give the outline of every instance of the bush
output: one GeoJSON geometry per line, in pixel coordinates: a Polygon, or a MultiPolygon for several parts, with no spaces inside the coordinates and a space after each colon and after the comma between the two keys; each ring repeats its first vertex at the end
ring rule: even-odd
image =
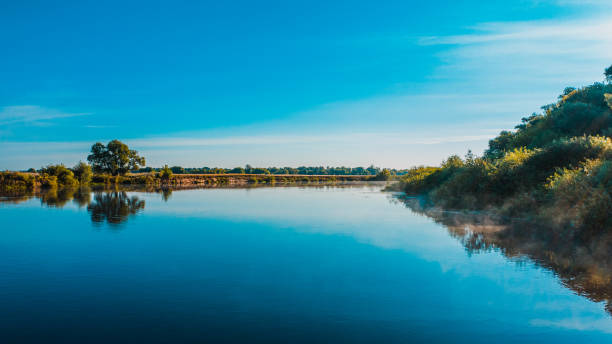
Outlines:
{"type": "Polygon", "coordinates": [[[380,181],[386,181],[390,180],[392,176],[391,172],[387,169],[383,169],[376,175],[374,179],[380,181]]]}
{"type": "Polygon", "coordinates": [[[546,186],[553,196],[554,203],[548,211],[558,217],[575,226],[578,226],[592,230],[600,230],[612,225],[612,197],[610,193],[612,189],[612,161],[603,159],[593,159],[584,163],[581,168],[573,169],[563,169],[556,172],[550,179],[546,186]]]}
{"type": "Polygon", "coordinates": [[[58,185],[65,186],[72,186],[77,184],[77,180],[75,180],[73,172],[62,164],[57,165],[49,165],[41,169],[42,176],[52,176],[56,177],[56,181],[58,185]]]}
{"type": "Polygon", "coordinates": [[[74,177],[78,180],[80,184],[84,185],[90,183],[92,179],[92,175],[93,175],[91,166],[89,164],[82,162],[80,162],[72,168],[72,172],[74,173],[74,177]]]}
{"type": "Polygon", "coordinates": [[[171,179],[173,174],[172,170],[167,166],[169,165],[165,165],[162,169],[159,174],[159,177],[163,180],[167,181],[171,179]]]}
{"type": "Polygon", "coordinates": [[[0,172],[0,188],[4,191],[24,190],[33,188],[36,182],[34,175],[25,173],[13,172],[0,172]]]}
{"type": "Polygon", "coordinates": [[[40,180],[41,187],[46,188],[57,188],[58,185],[57,178],[56,176],[43,175],[40,180]]]}

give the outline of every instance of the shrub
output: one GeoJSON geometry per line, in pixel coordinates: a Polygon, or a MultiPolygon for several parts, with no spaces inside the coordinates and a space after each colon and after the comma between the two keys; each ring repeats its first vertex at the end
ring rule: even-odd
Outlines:
{"type": "Polygon", "coordinates": [[[43,175],[54,176],[56,177],[57,184],[63,186],[71,186],[76,184],[77,182],[74,177],[74,173],[70,169],[66,168],[62,163],[58,165],[49,165],[41,169],[41,172],[43,175]]]}
{"type": "Polygon", "coordinates": [[[25,173],[13,172],[0,172],[0,186],[4,191],[21,190],[30,189],[34,187],[36,182],[34,175],[29,174],[25,173]]]}
{"type": "Polygon", "coordinates": [[[74,177],[78,180],[80,184],[84,185],[90,183],[92,179],[92,169],[90,165],[86,163],[82,162],[80,162],[72,168],[72,172],[74,173],[74,177]]]}
{"type": "Polygon", "coordinates": [[[40,180],[41,186],[41,187],[46,188],[57,188],[58,185],[57,178],[56,176],[43,175],[40,180]]]}
{"type": "Polygon", "coordinates": [[[376,175],[375,180],[383,181],[387,181],[391,179],[392,176],[390,171],[387,169],[383,169],[376,175]]]}
{"type": "Polygon", "coordinates": [[[159,177],[163,180],[167,181],[171,179],[173,174],[172,170],[167,166],[169,165],[165,165],[162,169],[159,174],[159,177]]]}

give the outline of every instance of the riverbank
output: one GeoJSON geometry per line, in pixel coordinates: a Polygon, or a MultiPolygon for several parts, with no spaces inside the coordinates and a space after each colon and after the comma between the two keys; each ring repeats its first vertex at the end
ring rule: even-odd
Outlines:
{"type": "Polygon", "coordinates": [[[409,170],[393,188],[409,195],[420,195],[432,205],[443,209],[460,210],[486,210],[506,217],[523,218],[549,224],[554,227],[566,227],[587,233],[609,231],[612,227],[612,83],[596,83],[579,89],[567,87],[556,103],[543,106],[544,113],[524,117],[514,130],[504,131],[489,141],[489,146],[480,158],[469,151],[464,158],[456,155],[449,156],[439,167],[419,167],[409,170]]]}
{"type": "MultiPolygon", "coordinates": [[[[197,186],[213,186],[217,185],[240,186],[264,184],[274,185],[309,184],[327,184],[372,181],[376,180],[376,176],[364,175],[273,175],[251,174],[185,174],[175,175],[165,178],[155,173],[147,174],[129,174],[121,176],[114,176],[98,174],[94,175],[88,185],[93,186],[128,185],[141,185],[182,187],[197,186]]],[[[58,187],[57,178],[36,173],[8,172],[0,172],[0,189],[9,191],[11,190],[58,187]]]]}

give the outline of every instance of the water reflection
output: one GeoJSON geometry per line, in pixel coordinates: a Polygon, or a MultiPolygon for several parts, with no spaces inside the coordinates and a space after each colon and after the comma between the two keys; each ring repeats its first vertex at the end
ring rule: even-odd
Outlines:
{"type": "Polygon", "coordinates": [[[101,223],[106,222],[113,225],[119,224],[126,221],[132,215],[134,215],[145,208],[145,201],[140,199],[136,196],[128,196],[126,192],[122,191],[117,191],[115,192],[100,192],[95,194],[92,202],[87,207],[88,212],[90,213],[92,222],[97,223],[101,223]]]}
{"type": "MultiPolygon", "coordinates": [[[[66,206],[71,202],[79,208],[86,207],[88,212],[91,216],[91,220],[94,224],[107,223],[112,225],[116,225],[125,222],[130,216],[136,214],[145,208],[145,201],[136,196],[129,196],[125,190],[92,190],[88,187],[80,188],[55,188],[40,190],[5,193],[0,193],[0,203],[6,203],[15,204],[23,202],[35,197],[39,199],[42,205],[54,208],[62,208],[66,206]]],[[[168,200],[170,196],[171,192],[152,189],[148,191],[161,193],[163,199],[168,200]]]]}
{"type": "Polygon", "coordinates": [[[446,227],[450,235],[458,239],[470,254],[493,250],[497,250],[511,260],[518,261],[529,259],[537,265],[553,272],[559,279],[563,285],[577,294],[596,302],[605,302],[605,310],[612,316],[612,233],[605,231],[598,233],[589,232],[587,233],[571,229],[563,229],[514,219],[510,220],[498,218],[482,213],[465,213],[445,211],[438,208],[425,207],[419,199],[396,197],[414,212],[431,218],[436,222],[446,227]]]}
{"type": "MultiPolygon", "coordinates": [[[[41,203],[47,206],[60,208],[65,206],[70,200],[72,200],[79,189],[77,188],[53,188],[44,191],[37,195],[40,199],[41,203]]],[[[88,193],[86,190],[82,192],[88,193]]],[[[82,200],[82,196],[78,198],[82,200]]],[[[75,203],[80,204],[76,200],[75,203]]]]}
{"type": "Polygon", "coordinates": [[[173,190],[169,188],[164,188],[160,190],[161,195],[164,202],[166,202],[171,198],[173,190]]]}

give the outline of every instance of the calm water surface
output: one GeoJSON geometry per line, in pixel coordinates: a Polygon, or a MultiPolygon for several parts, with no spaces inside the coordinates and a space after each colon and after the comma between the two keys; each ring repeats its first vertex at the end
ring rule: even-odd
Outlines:
{"type": "MultiPolygon", "coordinates": [[[[587,284],[571,285],[580,273],[557,268],[531,254],[512,253],[499,242],[485,242],[488,236],[477,236],[463,224],[443,225],[443,221],[414,212],[376,186],[357,187],[222,189],[205,189],[157,193],[135,192],[56,194],[27,198],[2,197],[0,204],[0,342],[123,343],[166,343],[189,342],[311,343],[315,342],[380,343],[606,343],[612,341],[612,321],[605,309],[609,284],[605,272],[597,272],[603,279],[595,290],[587,284]]],[[[583,269],[602,269],[595,262],[583,269]]],[[[495,231],[494,226],[485,226],[486,231],[495,231]]]]}

